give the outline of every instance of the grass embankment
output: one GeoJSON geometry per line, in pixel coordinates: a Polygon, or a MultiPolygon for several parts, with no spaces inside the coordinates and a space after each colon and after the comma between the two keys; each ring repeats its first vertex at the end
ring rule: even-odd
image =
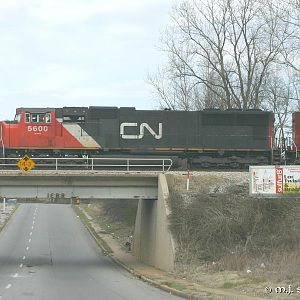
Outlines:
{"type": "Polygon", "coordinates": [[[73,208],[75,212],[82,222],[86,227],[97,243],[102,249],[108,253],[111,253],[112,251],[108,244],[107,244],[105,240],[101,239],[100,237],[94,228],[91,221],[88,219],[86,215],[81,208],[77,205],[72,205],[73,208]]]}
{"type": "Polygon", "coordinates": [[[77,207],[76,211],[81,218],[87,226],[89,226],[94,234],[97,234],[97,232],[104,234],[111,234],[115,239],[119,241],[120,245],[124,246],[129,236],[133,236],[134,228],[137,206],[138,202],[135,200],[95,200],[89,204],[82,204],[80,205],[84,210],[93,220],[89,220],[85,214],[77,207]]]}
{"type": "Polygon", "coordinates": [[[289,280],[299,284],[300,274],[300,253],[299,249],[300,245],[300,200],[295,198],[277,199],[263,199],[253,198],[248,195],[248,187],[247,174],[228,173],[224,175],[206,173],[202,175],[192,177],[190,191],[185,190],[185,176],[168,175],[168,179],[170,191],[170,205],[172,213],[170,218],[171,230],[176,240],[177,247],[176,268],[183,276],[198,280],[197,274],[218,272],[235,271],[245,275],[222,283],[219,287],[230,288],[260,284],[270,279],[277,281],[289,280]]]}

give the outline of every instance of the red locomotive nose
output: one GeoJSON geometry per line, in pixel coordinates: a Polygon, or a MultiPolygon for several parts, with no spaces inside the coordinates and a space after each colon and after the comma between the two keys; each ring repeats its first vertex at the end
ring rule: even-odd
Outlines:
{"type": "MultiPolygon", "coordinates": [[[[0,140],[1,152],[1,156],[4,157],[5,155],[5,149],[10,148],[10,136],[11,128],[13,133],[14,125],[9,123],[10,122],[2,121],[0,123],[0,140]]],[[[12,139],[13,141],[13,137],[11,137],[12,139]]]]}

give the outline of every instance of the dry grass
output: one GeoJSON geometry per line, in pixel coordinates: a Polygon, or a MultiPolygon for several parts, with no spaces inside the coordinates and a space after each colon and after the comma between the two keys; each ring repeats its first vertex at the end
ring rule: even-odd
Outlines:
{"type": "Polygon", "coordinates": [[[237,184],[223,177],[219,178],[215,176],[205,176],[205,180],[201,180],[192,191],[186,192],[181,188],[179,182],[180,178],[171,178],[170,203],[172,214],[170,219],[171,229],[177,241],[177,267],[185,273],[187,268],[191,271],[200,265],[210,267],[206,269],[221,271],[225,270],[240,271],[249,269],[259,275],[268,272],[279,280],[295,278],[300,278],[300,269],[298,268],[300,261],[300,253],[298,249],[300,245],[300,200],[295,198],[279,199],[257,199],[249,197],[247,184],[237,184]]]}
{"type": "Polygon", "coordinates": [[[137,208],[138,202],[137,200],[95,200],[89,204],[84,206],[85,211],[93,218],[93,222],[98,225],[102,230],[102,231],[110,234],[116,238],[119,241],[120,245],[124,246],[129,236],[133,236],[134,232],[134,227],[137,208]]]}

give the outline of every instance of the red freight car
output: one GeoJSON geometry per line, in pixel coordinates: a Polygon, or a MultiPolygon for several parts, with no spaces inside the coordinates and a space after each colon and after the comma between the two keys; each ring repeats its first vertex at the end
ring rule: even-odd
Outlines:
{"type": "Polygon", "coordinates": [[[297,150],[300,150],[300,112],[294,112],[292,115],[292,121],[293,139],[294,145],[292,146],[295,146],[297,150]]]}

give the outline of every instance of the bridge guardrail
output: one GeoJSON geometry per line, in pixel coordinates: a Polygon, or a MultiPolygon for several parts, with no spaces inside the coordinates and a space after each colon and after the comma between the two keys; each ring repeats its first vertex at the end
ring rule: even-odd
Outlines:
{"type": "MultiPolygon", "coordinates": [[[[35,163],[34,170],[89,170],[93,171],[102,170],[139,171],[137,170],[162,171],[169,171],[172,165],[172,159],[166,158],[118,158],[114,157],[88,158],[59,158],[37,157],[30,157],[35,163]]],[[[18,170],[17,162],[21,159],[21,158],[0,158],[0,170],[18,170]]]]}

